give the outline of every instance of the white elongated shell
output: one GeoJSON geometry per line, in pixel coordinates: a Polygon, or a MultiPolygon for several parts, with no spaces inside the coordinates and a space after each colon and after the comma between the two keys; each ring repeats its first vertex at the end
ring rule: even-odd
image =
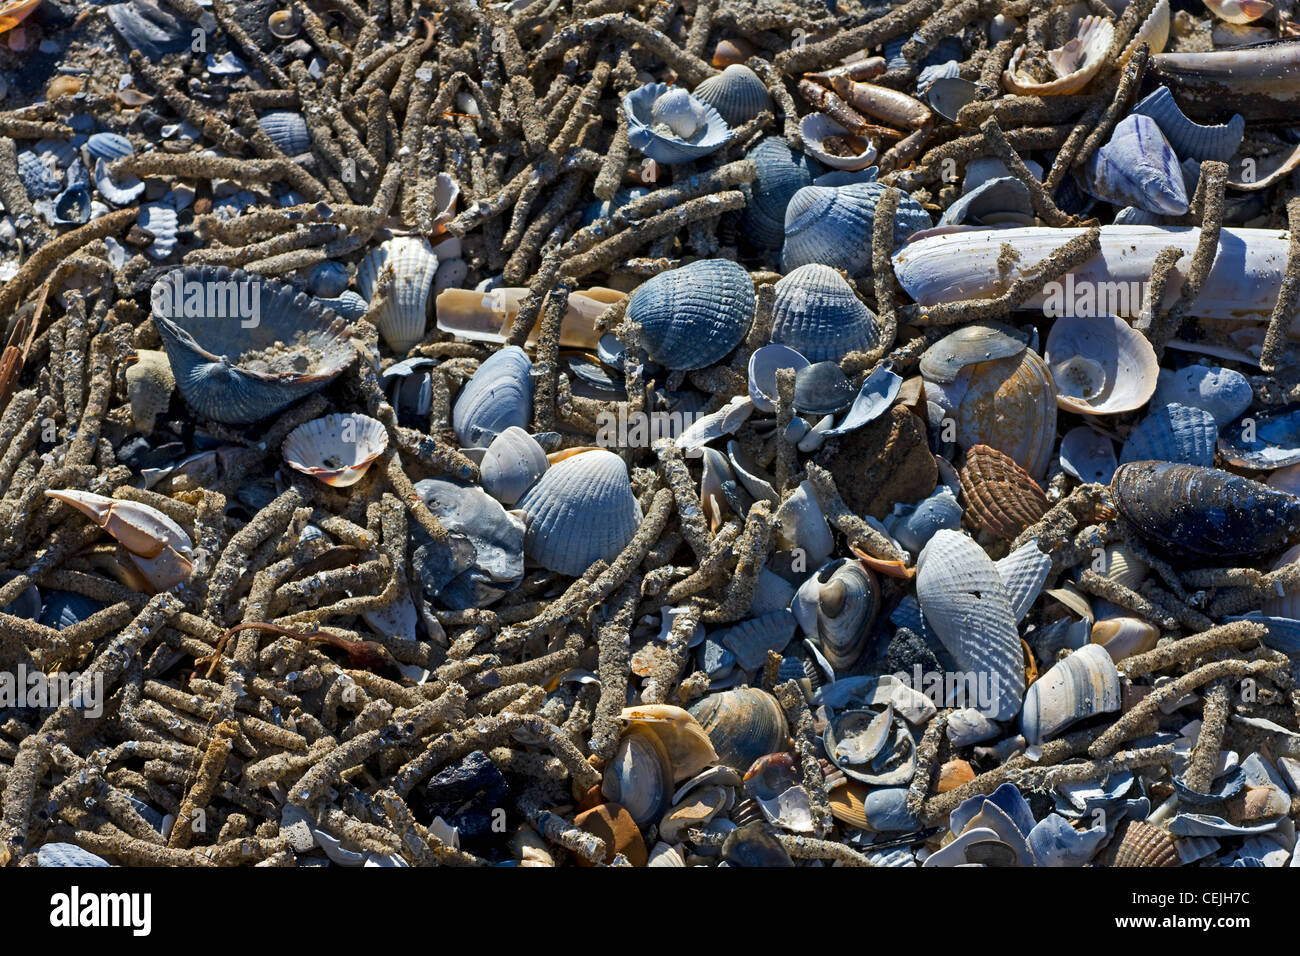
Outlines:
{"type": "Polygon", "coordinates": [[[944,529],[936,532],[918,557],[916,583],[917,597],[926,622],[956,661],[959,668],[982,676],[989,681],[988,696],[994,703],[994,711],[986,716],[996,720],[1008,720],[1018,711],[1026,690],[1023,654],[1013,609],[1005,586],[992,560],[978,544],[962,533],[944,529]]]}
{"type": "Polygon", "coordinates": [[[1098,714],[1119,711],[1121,703],[1119,675],[1110,654],[1099,644],[1088,644],[1051,668],[1037,681],[1028,688],[1021,717],[1021,731],[1028,743],[1035,744],[1051,738],[1070,725],[1098,714]]]}
{"type": "Polygon", "coordinates": [[[766,87],[755,72],[744,64],[731,64],[719,73],[705,79],[693,90],[693,95],[702,102],[713,107],[731,127],[737,127],[753,119],[762,111],[772,107],[771,99],[766,87]]]}
{"type": "Polygon", "coordinates": [[[871,141],[851,133],[829,116],[821,113],[810,113],[801,120],[799,128],[805,151],[830,168],[851,171],[864,170],[874,162],[878,154],[876,147],[871,141]],[[852,144],[856,147],[851,155],[844,155],[842,149],[832,152],[827,140],[838,138],[846,144],[852,144]]]}
{"type": "Polygon", "coordinates": [[[437,271],[438,259],[427,239],[416,237],[393,237],[366,255],[358,267],[357,282],[362,295],[369,301],[379,284],[379,277],[384,269],[392,268],[393,276],[387,301],[379,318],[379,330],[385,341],[396,353],[404,354],[423,339],[427,325],[431,298],[437,271]]]}
{"type": "Polygon", "coordinates": [[[485,490],[507,506],[514,505],[547,469],[546,453],[533,437],[520,427],[512,425],[496,437],[488,447],[480,465],[481,482],[485,490]]]}
{"type": "Polygon", "coordinates": [[[632,538],[644,517],[633,493],[623,460],[611,452],[598,449],[577,454],[552,465],[517,503],[529,517],[524,550],[530,559],[550,570],[575,577],[581,575],[597,560],[614,558],[632,538]]]}
{"type": "Polygon", "coordinates": [[[1102,415],[1131,411],[1147,404],[1158,383],[1159,362],[1149,341],[1120,318],[1108,315],[1094,318],[1064,317],[1057,320],[1047,338],[1045,357],[1056,387],[1056,402],[1063,409],[1083,414],[1102,415]]]}
{"type": "MultiPolygon", "coordinates": [[[[1062,245],[1085,231],[1073,228],[1025,227],[995,230],[930,231],[917,236],[894,255],[897,278],[914,301],[923,306],[966,299],[993,298],[1037,266],[1062,245]],[[1006,243],[1016,249],[1020,257],[1009,269],[999,270],[1001,251],[1006,243]]],[[[1169,245],[1183,250],[1184,256],[1171,272],[1161,307],[1168,308],[1179,294],[1200,235],[1200,227],[1101,226],[1100,253],[1029,299],[1022,308],[1058,315],[1070,315],[1083,289],[1106,291],[1109,313],[1132,319],[1142,314],[1142,295],[1158,252],[1169,245]]],[[[1270,229],[1223,228],[1213,265],[1200,292],[1189,305],[1190,318],[1261,321],[1271,314],[1284,273],[1288,241],[1286,231],[1270,229]]],[[[1090,297],[1095,307],[1100,291],[1090,297]]]]}
{"type": "Polygon", "coordinates": [[[1048,82],[1040,82],[1030,74],[1019,71],[1020,61],[1026,50],[1023,46],[1016,49],[1003,75],[1003,82],[1008,91],[1024,95],[1059,95],[1077,92],[1085,87],[1097,74],[1106,61],[1106,57],[1114,38],[1114,26],[1112,22],[1101,17],[1089,16],[1081,19],[1075,34],[1064,46],[1047,52],[1047,59],[1058,78],[1048,82]]]}
{"type": "Polygon", "coordinates": [[[359,481],[373,463],[386,449],[388,441],[387,428],[377,420],[361,414],[333,414],[306,423],[291,431],[282,444],[282,455],[290,466],[333,487],[348,487],[359,481]]]}

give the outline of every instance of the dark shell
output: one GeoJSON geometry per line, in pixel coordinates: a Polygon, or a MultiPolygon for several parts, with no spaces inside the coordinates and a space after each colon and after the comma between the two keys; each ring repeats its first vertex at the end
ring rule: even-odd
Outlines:
{"type": "Polygon", "coordinates": [[[1028,473],[1007,456],[995,449],[984,445],[976,445],[970,451],[959,476],[962,493],[967,504],[966,513],[974,524],[1000,538],[1011,540],[1040,519],[1047,510],[1048,502],[1045,494],[1028,473]]]}
{"type": "Polygon", "coordinates": [[[1146,537],[1163,545],[1176,555],[1209,559],[1248,558],[1273,553],[1300,540],[1300,499],[1255,481],[1212,468],[1177,463],[1146,461],[1120,465],[1111,483],[1120,512],[1146,537]]]}
{"type": "Polygon", "coordinates": [[[756,166],[756,180],[741,186],[747,201],[742,220],[743,232],[752,244],[760,248],[772,250],[779,249],[784,239],[785,212],[789,201],[800,188],[810,185],[823,170],[816,161],[793,149],[781,137],[772,136],[761,141],[746,155],[756,166]]]}
{"type": "Polygon", "coordinates": [[[743,774],[761,756],[783,750],[788,744],[788,725],[780,705],[772,695],[758,688],[742,687],[709,695],[690,708],[690,712],[709,736],[721,763],[743,774]]]}
{"type": "Polygon", "coordinates": [[[735,349],[748,331],[754,315],[755,295],[752,281],[745,269],[731,259],[697,260],[685,266],[658,274],[639,287],[628,300],[626,313],[628,320],[640,326],[641,343],[651,360],[674,370],[694,370],[714,364],[735,349]]]}

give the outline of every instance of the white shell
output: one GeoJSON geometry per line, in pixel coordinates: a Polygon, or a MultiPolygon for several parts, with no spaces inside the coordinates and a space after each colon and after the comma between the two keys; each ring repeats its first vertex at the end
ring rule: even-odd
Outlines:
{"type": "Polygon", "coordinates": [[[1121,703],[1119,675],[1110,654],[1100,644],[1088,644],[1051,668],[1030,687],[1026,695],[1020,724],[1022,734],[1030,744],[1039,743],[1054,736],[1073,723],[1101,713],[1119,711],[1121,703]]]}
{"type": "Polygon", "coordinates": [[[810,482],[805,480],[785,500],[777,510],[774,517],[777,543],[780,548],[787,550],[798,548],[804,552],[809,566],[820,567],[834,550],[834,539],[810,482]]]}
{"type": "Polygon", "coordinates": [[[1019,70],[1020,59],[1026,50],[1023,46],[1016,49],[1003,75],[1003,82],[1008,91],[1024,95],[1056,95],[1074,93],[1084,88],[1098,73],[1104,64],[1114,37],[1114,23],[1101,17],[1089,16],[1081,19],[1075,34],[1064,46],[1047,52],[1047,60],[1058,78],[1048,82],[1041,82],[1032,76],[1019,70]]]}
{"type": "Polygon", "coordinates": [[[1016,622],[1022,621],[1039,596],[1050,572],[1052,563],[1050,556],[1040,550],[1036,540],[1031,540],[995,563],[996,570],[1006,588],[1016,622]]]}
{"type": "Polygon", "coordinates": [[[851,171],[864,170],[874,162],[878,154],[876,147],[871,141],[851,133],[832,118],[822,113],[811,113],[804,117],[799,124],[800,135],[803,140],[805,151],[830,168],[851,171]],[[836,137],[859,141],[862,147],[849,157],[828,151],[824,141],[836,137]]]}
{"type": "Polygon", "coordinates": [[[377,420],[361,414],[334,414],[307,422],[290,432],[283,441],[281,451],[287,463],[297,471],[310,475],[333,487],[348,487],[359,481],[371,465],[386,449],[388,441],[387,428],[377,420]]]}
{"type": "Polygon", "coordinates": [[[379,276],[384,268],[393,268],[393,278],[387,301],[379,318],[379,330],[385,341],[396,353],[404,354],[423,339],[427,325],[431,298],[439,262],[427,239],[415,237],[393,237],[367,254],[358,267],[356,279],[362,295],[369,301],[379,284],[379,276]]]}
{"type": "Polygon", "coordinates": [[[1159,364],[1153,348],[1147,339],[1118,317],[1077,318],[1067,316],[1057,320],[1047,338],[1045,358],[1057,390],[1056,400],[1059,408],[1083,414],[1102,415],[1131,411],[1145,405],[1155,390],[1158,380],[1159,364]]]}

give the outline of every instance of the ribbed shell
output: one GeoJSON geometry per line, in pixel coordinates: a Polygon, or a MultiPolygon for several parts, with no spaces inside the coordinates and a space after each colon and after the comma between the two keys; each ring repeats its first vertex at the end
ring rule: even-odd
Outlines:
{"type": "Polygon", "coordinates": [[[1109,653],[1100,644],[1088,644],[1056,664],[1028,688],[1020,721],[1021,731],[1031,745],[1051,738],[1070,725],[1102,713],[1118,711],[1121,705],[1120,683],[1115,665],[1109,653]]]}
{"type": "Polygon", "coordinates": [[[1162,53],[1168,42],[1171,20],[1171,10],[1169,0],[1158,0],[1152,11],[1139,27],[1119,58],[1118,67],[1124,67],[1140,45],[1145,44],[1152,56],[1162,53]]]}
{"type": "Polygon", "coordinates": [[[731,136],[731,131],[719,112],[711,106],[698,100],[692,101],[702,109],[704,128],[691,139],[685,139],[656,127],[654,112],[659,99],[676,91],[662,82],[643,86],[624,97],[622,104],[628,127],[628,141],[631,146],[657,162],[668,164],[689,162],[711,154],[727,143],[731,136]]]}
{"type": "Polygon", "coordinates": [[[1008,720],[1018,712],[1025,690],[1025,675],[1021,642],[1007,591],[992,560],[978,544],[958,531],[940,530],[931,538],[917,561],[916,594],[927,624],[962,669],[996,677],[996,705],[993,713],[986,715],[995,720],[1008,720]]]}
{"type": "Polygon", "coordinates": [[[758,688],[743,687],[708,695],[688,710],[708,735],[721,763],[743,774],[759,757],[786,749],[788,742],[788,726],[781,706],[772,695],[758,688]]]}
{"type": "Polygon", "coordinates": [[[507,506],[513,506],[546,470],[548,465],[545,452],[533,437],[520,427],[512,426],[497,436],[488,447],[480,466],[481,482],[485,490],[507,506]]]}
{"type": "Polygon", "coordinates": [[[960,473],[961,490],[966,504],[965,514],[977,526],[1004,540],[1010,540],[1042,517],[1048,506],[1046,495],[1030,476],[1009,457],[995,449],[984,445],[977,445],[970,450],[960,473]]]}
{"type": "Polygon", "coordinates": [[[696,98],[714,108],[731,127],[739,126],[752,119],[765,109],[771,109],[772,104],[770,96],[763,82],[753,70],[742,64],[731,64],[721,72],[702,81],[692,93],[696,98]]]}
{"type": "Polygon", "coordinates": [[[785,215],[790,198],[800,189],[811,184],[814,177],[821,172],[820,167],[801,152],[792,149],[784,139],[773,136],[762,140],[746,155],[756,166],[756,179],[741,186],[747,201],[742,220],[742,229],[752,244],[763,249],[779,249],[784,241],[785,215]]]}
{"type": "Polygon", "coordinates": [[[134,148],[128,138],[120,134],[109,132],[101,132],[90,135],[83,148],[90,156],[98,159],[113,160],[129,156],[134,154],[134,148]]]}
{"type": "Polygon", "coordinates": [[[1117,829],[1112,844],[1113,850],[1108,848],[1105,859],[1114,860],[1107,865],[1117,867],[1177,867],[1182,865],[1173,837],[1162,828],[1142,821],[1127,819],[1117,829]]]}
{"type": "Polygon", "coordinates": [[[1135,206],[1161,215],[1182,215],[1188,211],[1188,197],[1178,156],[1153,119],[1145,115],[1133,114],[1120,121],[1107,144],[1098,149],[1086,165],[1083,184],[1086,191],[1097,198],[1122,206],[1135,206]]]}
{"type": "Polygon", "coordinates": [[[295,157],[311,151],[311,138],[305,118],[296,111],[283,110],[267,112],[258,117],[258,125],[276,147],[288,157],[295,157]]]}
{"type": "Polygon", "coordinates": [[[18,173],[29,197],[33,199],[57,194],[62,188],[62,176],[56,172],[31,150],[25,150],[17,154],[18,173]]]}
{"type": "Polygon", "coordinates": [[[858,297],[841,274],[829,266],[813,263],[795,269],[776,282],[771,341],[793,349],[812,362],[838,361],[851,351],[872,349],[879,341],[878,319],[858,297]]]}
{"type": "Polygon", "coordinates": [[[290,432],[283,441],[281,451],[288,464],[296,470],[312,476],[333,487],[348,487],[361,479],[371,465],[384,451],[388,443],[387,428],[380,422],[362,414],[334,414],[307,422],[290,432]]]}
{"type": "Polygon", "coordinates": [[[97,159],[93,168],[93,181],[100,196],[112,205],[127,205],[141,196],[145,192],[146,184],[133,174],[126,174],[116,178],[109,172],[109,160],[97,159]]]}
{"type": "Polygon", "coordinates": [[[614,558],[632,538],[644,517],[633,493],[624,461],[612,452],[597,449],[572,456],[552,465],[518,502],[518,506],[529,516],[524,551],[529,558],[549,570],[576,577],[585,572],[595,560],[614,558]]]}
{"type": "Polygon", "coordinates": [[[172,270],[154,285],[154,296],[165,295],[168,287],[161,283],[196,282],[209,289],[231,288],[226,283],[260,283],[259,323],[246,325],[239,315],[190,315],[166,316],[155,297],[154,317],[179,389],[186,400],[203,417],[229,424],[248,424],[272,416],[298,400],[324,387],[358,357],[347,324],[303,293],[283,283],[223,267],[200,266],[172,270]],[[240,368],[235,363],[246,353],[265,349],[278,343],[295,343],[294,351],[306,356],[305,371],[263,372],[240,368]]]}
{"type": "Polygon", "coordinates": [[[308,276],[309,291],[319,298],[333,298],[339,296],[347,289],[349,278],[347,268],[341,263],[333,261],[327,261],[318,264],[311,269],[308,276]]]}
{"type": "Polygon", "coordinates": [[[423,339],[427,326],[438,263],[438,259],[427,239],[416,237],[395,237],[386,241],[366,255],[357,269],[357,283],[362,295],[369,302],[378,286],[382,270],[390,266],[394,274],[387,300],[379,320],[379,330],[385,341],[396,353],[404,354],[423,339]]]}
{"type": "Polygon", "coordinates": [[[1205,126],[1193,122],[1180,109],[1167,87],[1161,86],[1137,104],[1131,112],[1149,117],[1155,121],[1169,143],[1182,159],[1229,161],[1236,152],[1243,138],[1245,121],[1241,114],[1235,114],[1226,124],[1205,126]]]}
{"type": "Polygon", "coordinates": [[[1246,376],[1237,371],[1221,367],[1198,365],[1191,365],[1176,372],[1162,369],[1159,375],[1157,387],[1152,400],[1155,405],[1174,403],[1201,408],[1212,414],[1217,425],[1221,427],[1230,423],[1249,408],[1253,400],[1253,392],[1246,376]]]}
{"type": "Polygon", "coordinates": [[[1123,450],[1120,463],[1149,460],[1178,462],[1206,467],[1213,466],[1218,431],[1213,416],[1205,410],[1178,404],[1158,406],[1132,430],[1123,450]]]}
{"type": "MultiPolygon", "coordinates": [[[[859,275],[870,271],[871,245],[875,205],[887,187],[880,183],[870,182],[837,186],[806,186],[793,195],[786,209],[784,245],[782,251],[782,268],[787,273],[803,265],[818,263],[859,275]]],[[[904,193],[900,200],[895,221],[894,243],[901,244],[914,232],[932,227],[929,216],[914,199],[904,193]]]]}
{"type": "Polygon", "coordinates": [[[151,258],[162,260],[169,257],[175,249],[178,237],[179,221],[175,208],[166,202],[148,203],[141,207],[137,219],[138,226],[154,235],[154,239],[146,251],[151,258]]]}
{"type": "Polygon", "coordinates": [[[1051,570],[1052,561],[1049,555],[1040,550],[1035,540],[1031,540],[994,563],[997,571],[1007,590],[1008,598],[1017,621],[1021,621],[1037,599],[1051,570]]]}
{"type": "Polygon", "coordinates": [[[533,386],[531,363],[523,349],[517,346],[508,346],[499,350],[482,363],[471,378],[462,388],[453,407],[452,420],[453,430],[464,447],[488,447],[496,436],[513,426],[526,427],[532,414],[533,386]]]}
{"type": "Polygon", "coordinates": [[[673,370],[694,370],[714,364],[731,352],[745,336],[753,320],[755,299],[753,284],[745,269],[732,260],[708,259],[694,262],[680,268],[660,273],[637,288],[628,301],[626,317],[640,327],[640,342],[651,360],[673,370]]]}
{"type": "Polygon", "coordinates": [[[839,559],[826,565],[801,585],[795,595],[791,608],[797,621],[805,634],[815,639],[827,660],[836,671],[846,671],[854,666],[864,649],[880,604],[880,593],[874,574],[857,560],[839,559]]]}

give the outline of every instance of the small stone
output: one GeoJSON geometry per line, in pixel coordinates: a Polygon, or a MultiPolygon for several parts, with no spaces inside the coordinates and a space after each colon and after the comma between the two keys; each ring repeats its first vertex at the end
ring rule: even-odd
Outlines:
{"type": "MultiPolygon", "coordinates": [[[[574,816],[574,825],[603,840],[606,848],[604,863],[612,863],[616,854],[622,853],[633,866],[640,867],[646,865],[648,853],[641,833],[628,810],[618,803],[606,802],[574,816]]],[[[591,865],[579,858],[578,865],[591,865]]]]}

